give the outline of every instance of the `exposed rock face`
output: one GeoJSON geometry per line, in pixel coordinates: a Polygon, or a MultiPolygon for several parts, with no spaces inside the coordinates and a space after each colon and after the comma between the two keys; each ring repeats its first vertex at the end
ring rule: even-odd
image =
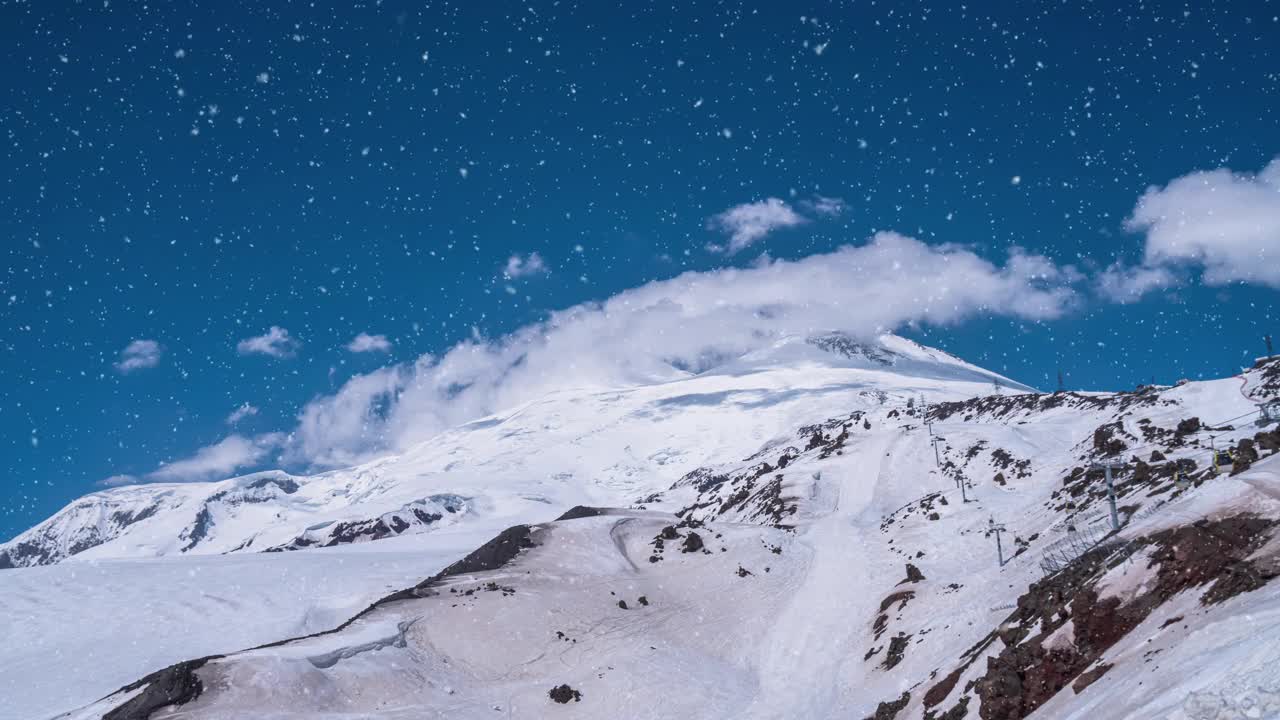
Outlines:
{"type": "Polygon", "coordinates": [[[874,714],[865,720],[894,720],[900,711],[907,706],[910,701],[910,693],[904,691],[900,697],[892,701],[886,701],[879,703],[874,714]]]}
{"type": "Polygon", "coordinates": [[[923,699],[924,707],[930,708],[941,704],[950,694],[957,684],[960,677],[968,666],[966,665],[957,668],[942,680],[930,688],[926,693],[923,699]]]}
{"type": "Polygon", "coordinates": [[[911,636],[901,633],[891,638],[888,651],[882,665],[886,670],[891,669],[901,662],[904,656],[911,636]]]}
{"type": "Polygon", "coordinates": [[[874,344],[859,342],[842,333],[829,333],[812,336],[807,339],[808,343],[825,351],[852,359],[864,358],[877,364],[885,366],[892,365],[897,356],[894,352],[874,344]]]}
{"type": "Polygon", "coordinates": [[[965,420],[981,417],[1006,420],[1021,416],[1027,416],[1060,407],[1067,407],[1085,410],[1109,410],[1122,411],[1134,407],[1159,405],[1165,402],[1157,393],[1135,393],[1123,392],[1105,396],[1081,395],[1070,392],[1047,394],[989,395],[968,400],[938,403],[930,406],[928,419],[934,422],[948,421],[957,416],[965,420]]]}
{"type": "Polygon", "coordinates": [[[498,569],[513,559],[521,550],[536,547],[531,538],[531,528],[527,525],[517,525],[507,529],[462,559],[449,566],[439,574],[438,578],[474,573],[498,569]]]}
{"type": "Polygon", "coordinates": [[[1213,521],[1205,520],[1156,533],[1132,543],[1103,545],[1081,556],[1062,571],[1033,584],[1021,598],[1001,635],[1007,644],[998,656],[987,658],[987,671],[974,687],[982,702],[980,714],[984,720],[1021,720],[1069,684],[1082,690],[1107,671],[1099,666],[1088,677],[1080,674],[1166,600],[1188,589],[1208,586],[1200,601],[1208,606],[1261,587],[1278,573],[1248,558],[1270,538],[1278,521],[1240,515],[1213,521]],[[1153,585],[1143,594],[1123,602],[1116,596],[1100,599],[1097,583],[1104,573],[1145,546],[1156,574],[1153,585]],[[1042,641],[1069,622],[1073,622],[1071,644],[1045,647],[1042,641]]]}
{"type": "Polygon", "coordinates": [[[1127,444],[1118,436],[1124,434],[1122,422],[1117,422],[1105,424],[1096,429],[1093,436],[1093,445],[1095,450],[1105,456],[1113,456],[1122,452],[1127,448],[1127,444]]]}
{"type": "Polygon", "coordinates": [[[167,707],[184,705],[198,698],[205,688],[195,672],[213,658],[204,658],[198,660],[182,662],[156,672],[122,689],[125,693],[143,688],[141,693],[103,716],[103,720],[148,720],[155,711],[167,707]]]}
{"type": "Polygon", "coordinates": [[[1079,676],[1072,685],[1073,691],[1078,694],[1084,691],[1090,685],[1109,671],[1114,666],[1109,663],[1103,663],[1084,673],[1079,676]]]}
{"type": "Polygon", "coordinates": [[[107,516],[107,522],[100,524],[89,524],[76,530],[70,537],[59,537],[59,529],[46,528],[31,538],[16,542],[0,551],[0,569],[6,569],[53,564],[107,542],[126,528],[155,516],[162,509],[159,503],[151,503],[141,507],[122,506],[97,496],[89,496],[74,503],[65,513],[75,514],[82,512],[88,514],[100,512],[107,516]]]}
{"type": "Polygon", "coordinates": [[[181,548],[181,552],[188,552],[206,538],[213,523],[213,518],[207,504],[197,514],[191,526],[183,530],[179,537],[187,543],[181,548]]]}
{"type": "Polygon", "coordinates": [[[345,521],[313,527],[286,543],[266,549],[266,552],[292,551],[315,547],[328,547],[359,542],[374,541],[411,532],[422,532],[449,516],[468,512],[471,504],[467,498],[451,494],[437,494],[405,505],[395,511],[367,519],[345,521]]]}

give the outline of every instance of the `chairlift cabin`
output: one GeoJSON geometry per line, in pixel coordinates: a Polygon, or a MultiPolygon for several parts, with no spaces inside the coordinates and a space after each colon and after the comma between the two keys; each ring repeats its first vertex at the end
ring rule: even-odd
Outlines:
{"type": "Polygon", "coordinates": [[[1213,467],[1215,475],[1220,474],[1226,469],[1230,469],[1234,462],[1234,458],[1230,450],[1220,450],[1213,453],[1213,467]]]}

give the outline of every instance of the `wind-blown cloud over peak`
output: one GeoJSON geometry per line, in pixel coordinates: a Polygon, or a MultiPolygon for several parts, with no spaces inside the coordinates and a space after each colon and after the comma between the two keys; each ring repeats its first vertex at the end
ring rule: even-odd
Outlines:
{"type": "Polygon", "coordinates": [[[217,443],[201,448],[192,456],[163,465],[146,476],[148,480],[164,482],[184,482],[208,480],[226,477],[239,469],[257,463],[285,440],[285,436],[278,433],[268,433],[250,438],[237,434],[229,435],[217,443]]]}
{"type": "Polygon", "coordinates": [[[687,273],[625,291],[599,303],[587,303],[549,314],[547,319],[491,341],[476,334],[442,354],[356,376],[334,394],[317,398],[305,408],[285,453],[288,460],[319,466],[348,465],[382,452],[404,449],[449,427],[543,396],[550,391],[573,387],[614,387],[675,377],[690,369],[701,370],[709,357],[731,357],[751,351],[783,335],[835,329],[866,338],[912,323],[946,325],[980,314],[1008,315],[1034,320],[1058,317],[1073,303],[1075,270],[1057,267],[1050,260],[1014,249],[1001,267],[958,245],[932,246],[897,233],[879,233],[868,244],[796,260],[765,260],[750,268],[687,273]]]}

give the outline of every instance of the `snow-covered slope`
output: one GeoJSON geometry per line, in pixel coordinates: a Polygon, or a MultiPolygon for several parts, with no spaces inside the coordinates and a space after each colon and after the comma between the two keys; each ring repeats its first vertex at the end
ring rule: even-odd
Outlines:
{"type": "Polygon", "coordinates": [[[175,503],[55,567],[0,572],[0,599],[7,603],[5,577],[19,577],[28,612],[6,635],[16,640],[0,676],[47,696],[0,708],[0,717],[47,717],[77,705],[76,718],[390,717],[872,717],[878,718],[1200,717],[1197,702],[1237,703],[1241,682],[1274,692],[1280,683],[1266,629],[1278,614],[1276,518],[1280,518],[1280,431],[1255,427],[1256,403],[1280,392],[1280,361],[1262,363],[1241,377],[1119,394],[1014,394],[1012,382],[891,337],[874,346],[794,339],[677,381],[612,391],[567,392],[451,431],[399,457],[307,479],[268,473],[206,486],[140,489],[173,494],[175,503]],[[64,623],[77,593],[45,610],[34,600],[49,583],[64,587],[84,580],[79,594],[112,593],[88,618],[116,611],[176,643],[115,631],[109,623],[64,623]],[[161,567],[203,575],[210,563],[235,563],[248,587],[227,610],[211,610],[225,574],[178,584],[161,567]],[[374,519],[398,537],[317,550],[329,527],[374,519]],[[431,549],[420,565],[352,573],[351,558],[409,546],[431,549]],[[409,505],[428,498],[461,505],[417,529],[394,532],[409,505]],[[342,602],[295,579],[289,589],[269,587],[274,573],[318,579],[331,561],[342,602]],[[58,637],[56,662],[75,681],[69,694],[31,676],[53,666],[38,638],[58,637]],[[1105,483],[1093,461],[1116,462],[1119,534],[1109,534],[1105,483]],[[82,646],[133,644],[110,674],[82,646]],[[497,538],[435,576],[448,558],[458,557],[460,536],[497,538]],[[384,591],[403,568],[403,588],[339,624],[338,617],[384,591]],[[201,509],[221,492],[201,541],[183,553],[201,509]],[[618,507],[549,521],[576,503],[618,507]],[[110,553],[174,557],[124,562],[93,559],[110,553]],[[998,563],[991,519],[1001,522],[1005,564],[998,563]],[[1209,445],[1235,452],[1216,474],[1209,445]],[[224,632],[251,614],[246,633],[224,632]],[[123,686],[126,665],[143,681],[123,686]],[[98,569],[137,582],[107,582],[98,569]],[[302,552],[252,553],[286,545],[302,552]]]}
{"type": "Polygon", "coordinates": [[[992,394],[922,406],[908,394],[879,396],[860,385],[844,390],[842,408],[753,443],[758,450],[696,468],[627,509],[572,512],[558,521],[516,525],[446,571],[383,599],[334,630],[220,657],[191,658],[67,716],[78,718],[386,717],[877,718],[1235,717],[1276,700],[1280,651],[1272,640],[1280,602],[1273,578],[1280,575],[1280,431],[1254,426],[1256,401],[1277,396],[1280,362],[1272,360],[1237,378],[1118,394],[992,394]],[[1114,462],[1120,532],[1110,533],[1106,484],[1093,462],[1114,462]],[[1215,472],[1210,444],[1235,456],[1215,472]],[[1007,562],[998,562],[994,519],[1007,562]]]}
{"type": "Polygon", "coordinates": [[[352,543],[431,531],[454,524],[482,521],[495,529],[530,517],[546,517],[576,504],[621,505],[662,489],[695,467],[751,454],[770,439],[802,423],[859,406],[918,395],[937,402],[989,392],[996,381],[1010,388],[1021,386],[948,355],[892,335],[873,343],[860,343],[834,332],[807,338],[787,337],[768,348],[675,381],[640,387],[562,392],[446,432],[407,452],[357,467],[305,478],[273,471],[212,483],[142,485],[105,490],[77,500],[45,522],[0,547],[0,568],[92,559],[295,549],[352,543]]]}
{"type": "Polygon", "coordinates": [[[300,553],[211,555],[78,562],[0,572],[0,629],[4,650],[0,655],[0,719],[17,720],[45,718],[85,705],[144,674],[194,655],[226,653],[297,635],[330,629],[390,592],[419,582],[486,540],[488,532],[456,527],[433,534],[300,553]]]}

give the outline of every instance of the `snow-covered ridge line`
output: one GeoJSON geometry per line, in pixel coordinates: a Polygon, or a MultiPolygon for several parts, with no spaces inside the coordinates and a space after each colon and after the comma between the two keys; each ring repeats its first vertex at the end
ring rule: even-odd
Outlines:
{"type": "Polygon", "coordinates": [[[943,353],[892,335],[868,342],[837,333],[782,337],[771,346],[724,362],[698,375],[656,385],[604,391],[559,392],[526,406],[458,426],[407,452],[348,469],[307,477],[272,471],[217,482],[119,487],[87,495],[0,547],[0,569],[104,558],[303,549],[427,532],[494,513],[513,521],[540,515],[547,504],[562,509],[578,504],[624,505],[647,493],[664,490],[692,467],[754,452],[772,434],[785,433],[817,414],[834,414],[876,398],[917,396],[940,400],[972,397],[1000,384],[1011,389],[1018,384],[943,353]],[[658,421],[672,431],[640,454],[634,437],[649,435],[658,421]],[[716,442],[708,446],[695,436],[709,431],[716,442]]]}

